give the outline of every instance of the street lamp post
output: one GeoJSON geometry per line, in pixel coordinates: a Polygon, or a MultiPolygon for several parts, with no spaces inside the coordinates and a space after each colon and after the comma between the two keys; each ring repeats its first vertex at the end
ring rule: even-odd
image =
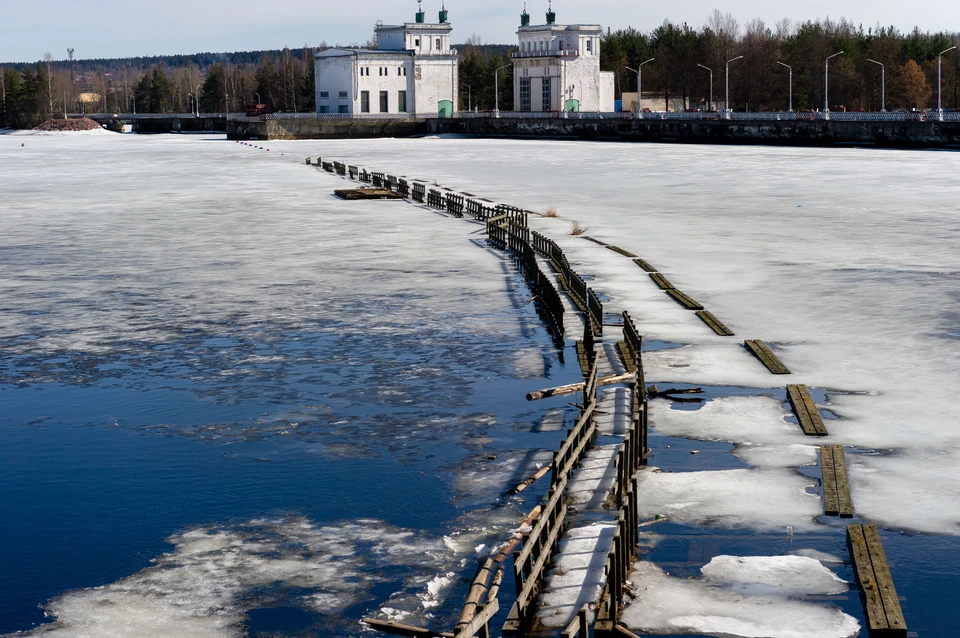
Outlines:
{"type": "Polygon", "coordinates": [[[729,94],[729,66],[731,62],[744,58],[745,57],[741,55],[731,59],[726,62],[726,78],[725,82],[726,86],[725,101],[725,119],[730,119],[729,94]]]}
{"type": "Polygon", "coordinates": [[[499,92],[498,87],[499,71],[510,67],[512,65],[504,65],[495,70],[495,117],[498,118],[500,117],[499,104],[499,92]]]}
{"type": "Polygon", "coordinates": [[[956,44],[938,54],[938,117],[941,121],[943,119],[942,98],[942,58],[943,54],[958,48],[956,44]]]}
{"type": "Polygon", "coordinates": [[[844,53],[844,51],[842,51],[831,55],[826,58],[825,63],[825,78],[824,113],[829,115],[829,105],[828,94],[829,84],[828,80],[829,72],[829,60],[844,53]]]}
{"type": "Polygon", "coordinates": [[[881,113],[886,112],[885,103],[885,66],[884,64],[872,59],[867,59],[867,61],[875,64],[880,66],[882,72],[881,95],[881,113]]]}
{"type": "Polygon", "coordinates": [[[472,89],[470,85],[464,85],[468,90],[468,112],[472,111],[472,89]]]}
{"type": "Polygon", "coordinates": [[[199,92],[201,87],[201,83],[196,86],[195,95],[196,115],[199,119],[200,114],[199,107],[199,92]]]}
{"type": "Polygon", "coordinates": [[[777,60],[777,64],[788,68],[789,74],[789,103],[788,112],[793,112],[792,91],[792,66],[791,66],[777,60]]]}
{"type": "Polygon", "coordinates": [[[256,97],[256,103],[259,104],[261,103],[260,96],[261,95],[257,92],[253,92],[256,97]]]}
{"type": "Polygon", "coordinates": [[[635,69],[626,65],[626,69],[637,73],[637,97],[636,118],[641,120],[642,116],[641,100],[642,102],[642,67],[647,64],[654,61],[656,58],[652,58],[638,65],[639,66],[635,69]]]}
{"type": "Polygon", "coordinates": [[[702,64],[698,64],[699,67],[709,71],[710,76],[709,101],[707,110],[712,112],[713,96],[713,72],[711,68],[706,66],[702,64]]]}

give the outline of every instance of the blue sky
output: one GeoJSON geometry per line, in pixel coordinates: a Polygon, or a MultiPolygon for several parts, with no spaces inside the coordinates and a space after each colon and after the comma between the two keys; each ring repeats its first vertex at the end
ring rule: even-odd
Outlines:
{"type": "MultiPolygon", "coordinates": [[[[362,42],[369,38],[376,20],[392,23],[411,21],[417,9],[415,0],[256,0],[168,0],[149,2],[70,0],[0,0],[0,61],[31,61],[40,59],[48,50],[57,59],[66,57],[66,47],[75,47],[77,58],[112,57],[264,49],[309,45],[362,42]]],[[[775,3],[768,0],[691,0],[669,3],[611,0],[558,0],[553,4],[560,23],[588,22],[618,28],[630,26],[647,31],[668,19],[700,26],[715,8],[732,13],[743,23],[757,16],[772,25],[784,16],[796,21],[822,17],[846,17],[865,26],[894,25],[901,29],[943,30],[960,31],[960,3],[953,0],[931,0],[921,3],[898,0],[811,0],[804,2],[775,3]]],[[[484,42],[513,43],[523,0],[446,0],[457,42],[477,33],[484,42]]],[[[527,6],[535,22],[542,22],[548,0],[531,0],[527,6]]],[[[441,0],[424,0],[429,20],[435,20],[441,0]]]]}

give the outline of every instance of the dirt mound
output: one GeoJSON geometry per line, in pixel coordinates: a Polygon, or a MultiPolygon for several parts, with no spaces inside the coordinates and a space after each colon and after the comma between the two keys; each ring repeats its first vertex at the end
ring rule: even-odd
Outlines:
{"type": "Polygon", "coordinates": [[[60,132],[85,131],[101,129],[101,125],[91,119],[83,117],[84,118],[66,119],[49,119],[34,130],[49,132],[60,132]]]}

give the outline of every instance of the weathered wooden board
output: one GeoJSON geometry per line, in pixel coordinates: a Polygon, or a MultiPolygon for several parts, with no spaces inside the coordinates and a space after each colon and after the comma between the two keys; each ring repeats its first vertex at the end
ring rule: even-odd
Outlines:
{"type": "Polygon", "coordinates": [[[576,347],[579,364],[581,368],[582,374],[585,378],[590,375],[590,367],[586,349],[582,341],[577,340],[576,343],[576,347]]]}
{"type": "Polygon", "coordinates": [[[375,619],[364,618],[362,622],[377,630],[398,635],[411,636],[418,638],[453,638],[455,634],[448,632],[435,632],[428,629],[416,627],[390,621],[383,621],[375,619]]]}
{"type": "Polygon", "coordinates": [[[822,476],[822,488],[825,514],[831,516],[835,516],[839,514],[839,500],[837,491],[836,474],[833,451],[832,446],[820,446],[820,452],[822,476]]]}
{"type": "Polygon", "coordinates": [[[602,246],[608,246],[608,244],[607,243],[589,236],[583,235],[581,235],[581,238],[593,242],[602,246]]]}
{"type": "Polygon", "coordinates": [[[872,524],[862,526],[864,536],[873,567],[876,582],[883,605],[887,623],[891,631],[891,635],[906,635],[906,624],[892,578],[879,535],[877,526],[872,524]]]}
{"type": "Polygon", "coordinates": [[[734,336],[734,333],[724,324],[715,317],[710,311],[704,310],[698,310],[695,314],[717,334],[721,336],[734,336]]]}
{"type": "Polygon", "coordinates": [[[703,310],[703,305],[696,301],[684,293],[674,288],[666,289],[667,294],[671,296],[682,305],[691,310],[703,310]]]}
{"type": "Polygon", "coordinates": [[[667,290],[674,288],[673,284],[663,275],[657,272],[652,272],[648,274],[652,280],[662,289],[667,290]]]}
{"type": "Polygon", "coordinates": [[[403,196],[390,190],[374,188],[362,188],[358,189],[347,189],[335,190],[334,193],[337,197],[347,200],[371,200],[394,199],[403,199],[403,196]]]}
{"type": "Polygon", "coordinates": [[[847,528],[847,539],[866,614],[868,632],[871,638],[905,638],[907,634],[906,625],[876,526],[869,525],[849,524],[847,528]]]}
{"type": "Polygon", "coordinates": [[[840,518],[852,518],[854,514],[854,510],[851,496],[843,446],[833,446],[833,454],[839,511],[840,518]]]}
{"type": "Polygon", "coordinates": [[[746,340],[743,344],[774,374],[790,374],[790,372],[762,340],[746,340]]]}
{"type": "Polygon", "coordinates": [[[824,436],[828,434],[822,419],[806,385],[800,384],[788,384],[786,387],[788,399],[805,435],[810,436],[824,436]]]}
{"type": "Polygon", "coordinates": [[[658,272],[658,270],[654,267],[644,260],[639,258],[633,260],[635,264],[636,264],[641,268],[647,272],[650,273],[658,272]]]}
{"type": "Polygon", "coordinates": [[[619,341],[617,344],[618,353],[624,365],[628,372],[636,372],[634,358],[632,351],[625,341],[619,341]]]}
{"type": "Polygon", "coordinates": [[[637,255],[634,254],[617,246],[609,244],[605,246],[610,250],[630,258],[637,258],[637,255]]]}

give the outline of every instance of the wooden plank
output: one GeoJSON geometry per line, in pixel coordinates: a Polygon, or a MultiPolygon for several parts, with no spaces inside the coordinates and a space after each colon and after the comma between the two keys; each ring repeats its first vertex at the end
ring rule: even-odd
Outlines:
{"type": "Polygon", "coordinates": [[[853,559],[856,577],[860,587],[862,600],[866,615],[868,632],[874,637],[883,635],[889,628],[879,589],[876,582],[872,561],[868,549],[862,526],[858,524],[849,524],[847,528],[847,536],[851,557],[853,559]]]}
{"type": "Polygon", "coordinates": [[[589,241],[593,242],[602,246],[607,246],[608,244],[607,243],[589,236],[583,235],[580,236],[580,237],[589,241]]]}
{"type": "Polygon", "coordinates": [[[627,371],[632,373],[636,372],[631,348],[627,345],[626,341],[619,341],[617,344],[618,353],[627,371]]]}
{"type": "Polygon", "coordinates": [[[835,516],[839,514],[839,503],[837,491],[835,466],[832,446],[820,446],[820,453],[822,476],[822,487],[824,506],[824,514],[831,516],[835,516]]]}
{"type": "MultiPolygon", "coordinates": [[[[799,384],[788,384],[786,387],[788,399],[791,406],[805,435],[812,436],[826,435],[826,431],[821,422],[821,427],[822,433],[817,429],[816,425],[809,412],[809,406],[805,399],[804,394],[810,395],[805,385],[799,384]]],[[[819,412],[817,416],[819,419],[819,412]]]]}
{"type": "Polygon", "coordinates": [[[616,252],[624,256],[631,258],[637,258],[637,255],[636,255],[617,246],[613,245],[605,245],[610,250],[616,252]]]}
{"type": "Polygon", "coordinates": [[[671,296],[682,305],[691,310],[703,310],[703,305],[696,301],[684,293],[674,288],[666,289],[667,294],[671,296]]]}
{"type": "Polygon", "coordinates": [[[774,374],[790,374],[790,372],[762,340],[745,340],[744,345],[774,374]]]}
{"type": "Polygon", "coordinates": [[[652,280],[662,289],[667,290],[674,288],[673,284],[663,275],[657,272],[652,272],[648,274],[652,280]]]}
{"type": "Polygon", "coordinates": [[[710,311],[704,310],[698,310],[695,314],[717,334],[721,336],[734,336],[734,332],[733,332],[713,315],[710,311]]]}
{"type": "Polygon", "coordinates": [[[659,271],[646,261],[639,258],[637,258],[632,261],[644,270],[649,273],[654,273],[659,271]]]}
{"type": "Polygon", "coordinates": [[[799,388],[801,397],[808,413],[810,421],[818,436],[827,436],[828,434],[821,416],[809,391],[806,385],[800,385],[799,388]]]}
{"type": "Polygon", "coordinates": [[[878,588],[889,630],[883,636],[906,636],[907,628],[902,611],[876,525],[862,525],[862,530],[873,568],[876,584],[878,588]]]}
{"type": "Polygon", "coordinates": [[[375,619],[365,618],[361,621],[372,628],[385,632],[406,636],[412,636],[418,638],[454,638],[454,634],[447,632],[435,632],[428,629],[411,626],[389,621],[384,621],[375,619]]]}
{"type": "Polygon", "coordinates": [[[836,483],[839,511],[839,515],[843,518],[852,518],[854,514],[847,473],[844,450],[843,446],[837,445],[832,447],[836,479],[836,483]]]}

